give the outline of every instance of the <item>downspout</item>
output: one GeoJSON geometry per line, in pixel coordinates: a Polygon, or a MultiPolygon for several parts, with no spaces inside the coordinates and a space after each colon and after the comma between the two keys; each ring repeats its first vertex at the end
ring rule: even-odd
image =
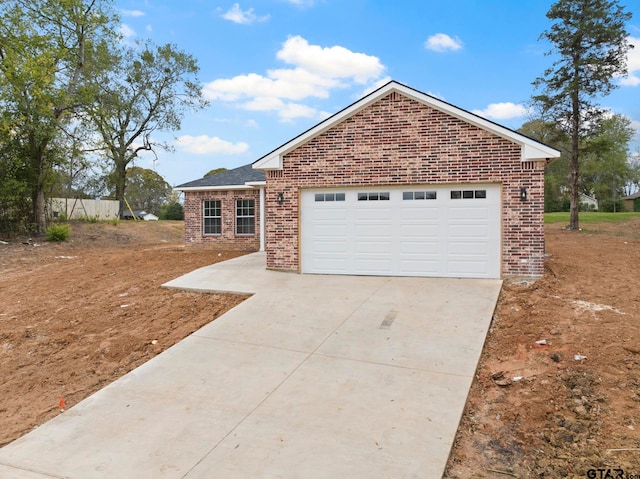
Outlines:
{"type": "Polygon", "coordinates": [[[260,186],[259,190],[260,206],[260,244],[259,251],[265,251],[265,206],[266,208],[265,201],[265,186],[260,186]]]}

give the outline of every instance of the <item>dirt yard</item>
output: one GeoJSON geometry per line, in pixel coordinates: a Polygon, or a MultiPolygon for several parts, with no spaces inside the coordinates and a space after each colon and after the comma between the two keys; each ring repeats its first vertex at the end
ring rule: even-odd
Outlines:
{"type": "Polygon", "coordinates": [[[506,284],[503,289],[447,469],[445,477],[456,478],[640,478],[640,217],[626,223],[587,225],[582,232],[567,232],[560,223],[546,227],[547,260],[545,277],[532,285],[506,284]]]}
{"type": "MultiPolygon", "coordinates": [[[[590,225],[582,232],[566,232],[561,224],[547,227],[547,276],[532,285],[513,283],[504,286],[446,473],[448,478],[605,478],[597,469],[617,469],[640,475],[640,218],[625,223],[590,225]]],[[[170,222],[122,222],[118,225],[73,223],[70,241],[58,245],[36,240],[29,245],[15,241],[0,248],[0,446],[7,443],[59,413],[61,397],[67,408],[144,362],[243,300],[239,296],[189,293],[159,288],[161,284],[193,269],[235,256],[239,253],[188,250],[182,246],[182,224],[170,222]]]]}
{"type": "Polygon", "coordinates": [[[106,223],[72,223],[70,240],[64,243],[48,243],[35,238],[30,246],[17,241],[0,245],[0,394],[0,445],[4,445],[58,414],[61,397],[68,408],[143,363],[244,300],[241,296],[184,292],[160,288],[161,284],[199,267],[234,257],[240,253],[189,250],[183,247],[183,227],[181,222],[121,222],[117,225],[106,223]]]}

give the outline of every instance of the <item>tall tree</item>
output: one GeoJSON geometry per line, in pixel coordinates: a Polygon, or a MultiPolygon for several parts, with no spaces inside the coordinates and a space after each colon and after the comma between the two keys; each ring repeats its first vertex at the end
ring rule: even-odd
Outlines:
{"type": "MultiPolygon", "coordinates": [[[[85,73],[92,58],[90,52],[100,44],[111,44],[115,36],[115,16],[108,0],[4,0],[0,4],[0,105],[4,112],[4,120],[8,123],[16,153],[24,165],[31,194],[32,208],[32,220],[36,231],[41,232],[46,228],[45,203],[45,188],[52,166],[61,161],[60,151],[56,147],[56,140],[62,129],[82,102],[80,96],[81,86],[86,79],[85,73]]],[[[93,71],[100,70],[94,64],[93,71]]]]}
{"type": "Polygon", "coordinates": [[[551,6],[546,16],[553,22],[551,27],[540,36],[552,43],[553,49],[548,53],[558,56],[551,67],[544,72],[544,76],[535,80],[533,84],[542,89],[542,93],[534,98],[564,126],[571,138],[570,175],[569,179],[570,195],[570,229],[579,229],[579,215],[580,140],[587,135],[589,128],[601,113],[596,102],[599,97],[607,95],[615,86],[614,77],[627,74],[626,55],[630,47],[625,24],[632,16],[615,0],[559,0],[551,6]]]}
{"type": "Polygon", "coordinates": [[[135,166],[127,169],[127,200],[133,209],[146,211],[158,215],[163,204],[167,201],[168,197],[172,190],[171,186],[165,181],[163,177],[153,170],[135,166]]]}
{"type": "Polygon", "coordinates": [[[89,114],[90,120],[98,131],[113,168],[116,199],[123,199],[125,194],[127,168],[140,152],[158,148],[170,149],[168,145],[151,141],[152,134],[159,131],[175,131],[180,128],[182,116],[188,111],[203,108],[207,103],[203,98],[197,76],[199,68],[195,58],[170,44],[156,47],[148,43],[137,47],[125,48],[111,53],[115,71],[98,73],[94,78],[94,87],[98,92],[89,114]]]}

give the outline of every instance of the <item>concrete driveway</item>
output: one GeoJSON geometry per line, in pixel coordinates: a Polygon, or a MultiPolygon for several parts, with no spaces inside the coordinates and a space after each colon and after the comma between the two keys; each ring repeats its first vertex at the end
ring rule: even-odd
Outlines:
{"type": "Polygon", "coordinates": [[[147,363],[27,435],[0,449],[0,475],[3,479],[96,478],[142,479],[329,478],[441,478],[501,287],[499,280],[475,280],[299,275],[264,270],[264,254],[256,253],[200,269],[168,283],[166,287],[255,293],[251,298],[147,363]]]}

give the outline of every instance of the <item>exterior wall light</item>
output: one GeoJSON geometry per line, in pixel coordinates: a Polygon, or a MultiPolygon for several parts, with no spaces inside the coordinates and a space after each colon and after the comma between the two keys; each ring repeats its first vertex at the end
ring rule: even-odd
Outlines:
{"type": "Polygon", "coordinates": [[[527,201],[527,191],[526,187],[521,187],[520,190],[520,201],[527,201]]]}
{"type": "Polygon", "coordinates": [[[277,204],[281,206],[284,200],[284,196],[283,192],[279,192],[277,195],[277,204]]]}

